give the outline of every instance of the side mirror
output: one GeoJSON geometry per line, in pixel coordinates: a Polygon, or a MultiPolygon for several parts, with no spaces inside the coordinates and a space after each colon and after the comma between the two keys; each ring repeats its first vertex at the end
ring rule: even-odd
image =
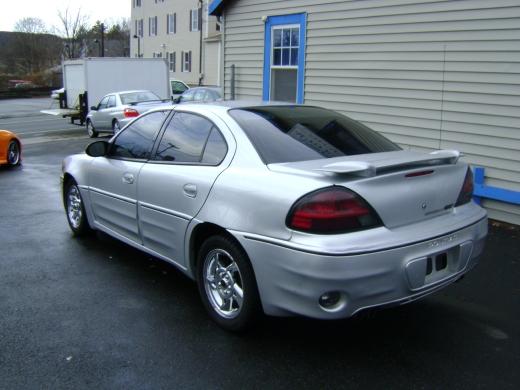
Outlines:
{"type": "Polygon", "coordinates": [[[102,157],[107,155],[109,148],[110,144],[106,141],[96,141],[88,145],[85,151],[88,156],[95,157],[102,157]]]}
{"type": "Polygon", "coordinates": [[[91,106],[90,109],[94,111],[97,111],[97,106],[91,106]]]}
{"type": "Polygon", "coordinates": [[[176,97],[178,98],[173,99],[173,103],[179,104],[181,101],[181,96],[176,97]]]}

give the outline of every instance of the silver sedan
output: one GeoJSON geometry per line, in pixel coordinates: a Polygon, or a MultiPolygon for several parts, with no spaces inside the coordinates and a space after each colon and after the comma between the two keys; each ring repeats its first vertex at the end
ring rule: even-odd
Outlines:
{"type": "Polygon", "coordinates": [[[163,100],[151,91],[143,90],[133,90],[131,91],[126,91],[110,93],[102,98],[97,106],[92,106],[86,118],[86,127],[89,137],[94,138],[98,136],[99,132],[108,132],[117,133],[129,122],[142,113],[146,112],[163,104],[163,100]]]}
{"type": "Polygon", "coordinates": [[[345,318],[370,308],[408,303],[441,289],[460,278],[476,265],[482,252],[487,231],[487,213],[472,201],[472,172],[456,151],[415,152],[402,150],[392,142],[362,124],[330,110],[308,106],[222,102],[202,105],[181,105],[155,110],[141,116],[109,141],[97,141],[88,146],[86,153],[67,157],[64,162],[62,179],[65,211],[74,236],[85,234],[93,229],[102,231],[148,253],[173,264],[197,282],[202,301],[211,317],[225,329],[240,330],[254,323],[259,312],[277,316],[300,315],[323,319],[345,318]]]}

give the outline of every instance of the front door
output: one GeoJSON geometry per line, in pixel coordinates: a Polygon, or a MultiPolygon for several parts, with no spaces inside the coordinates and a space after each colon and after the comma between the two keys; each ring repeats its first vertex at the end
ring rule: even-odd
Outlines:
{"type": "Polygon", "coordinates": [[[138,183],[139,203],[138,210],[140,227],[144,246],[174,261],[181,266],[185,266],[184,239],[189,222],[195,217],[203,205],[216,178],[229,164],[232,154],[226,159],[228,144],[216,124],[219,118],[212,118],[215,122],[196,114],[184,112],[176,112],[166,128],[153,157],[141,170],[138,183]]]}
{"type": "Polygon", "coordinates": [[[95,158],[91,166],[89,174],[89,192],[95,223],[102,227],[136,242],[141,243],[137,222],[137,184],[140,172],[145,163],[149,158],[154,142],[167,114],[166,112],[161,111],[144,115],[139,118],[118,135],[111,144],[108,156],[95,158]]]}

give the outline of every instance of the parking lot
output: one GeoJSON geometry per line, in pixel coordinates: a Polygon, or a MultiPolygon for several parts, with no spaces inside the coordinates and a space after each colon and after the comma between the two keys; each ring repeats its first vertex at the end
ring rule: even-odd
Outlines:
{"type": "Polygon", "coordinates": [[[459,282],[436,294],[413,304],[375,312],[352,319],[328,322],[297,318],[265,318],[254,330],[242,335],[228,334],[210,321],[199,299],[196,285],[173,267],[102,234],[81,239],[73,238],[68,227],[61,201],[59,177],[62,159],[69,154],[82,152],[90,141],[84,128],[70,124],[68,120],[39,114],[39,109],[50,108],[51,99],[31,99],[18,101],[0,101],[0,128],[15,131],[22,138],[24,159],[20,168],[0,169],[0,388],[11,389],[107,388],[142,389],[201,388],[220,389],[267,388],[329,389],[344,388],[416,388],[420,389],[471,388],[520,389],[520,229],[492,222],[486,249],[480,265],[459,282]]]}

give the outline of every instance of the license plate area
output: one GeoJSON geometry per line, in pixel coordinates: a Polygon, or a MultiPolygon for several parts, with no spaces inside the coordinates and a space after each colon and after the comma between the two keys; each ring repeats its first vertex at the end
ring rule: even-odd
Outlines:
{"type": "Polygon", "coordinates": [[[471,253],[472,246],[472,242],[465,242],[460,245],[419,258],[409,261],[406,265],[406,275],[410,286],[412,290],[418,290],[450,278],[464,269],[471,253]]]}

